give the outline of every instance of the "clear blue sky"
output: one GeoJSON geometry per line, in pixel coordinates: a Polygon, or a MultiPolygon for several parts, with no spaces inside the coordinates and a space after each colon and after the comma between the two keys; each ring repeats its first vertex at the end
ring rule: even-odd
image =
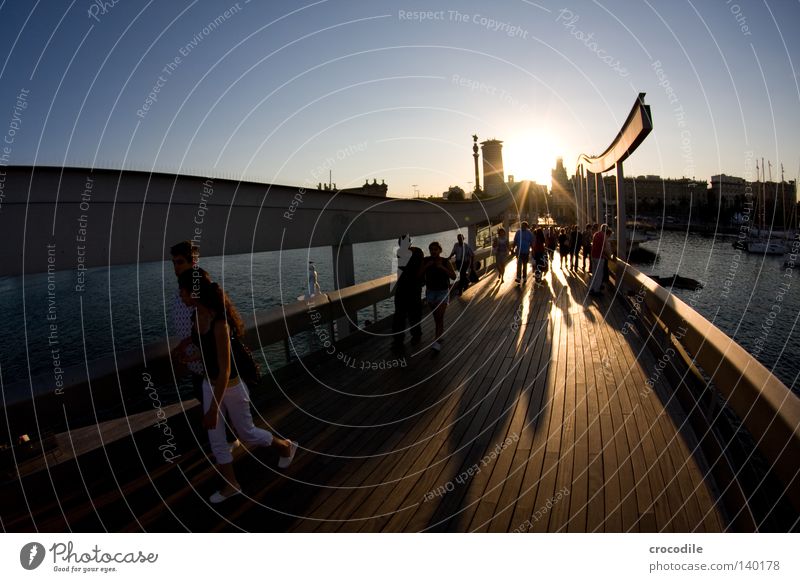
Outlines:
{"type": "Polygon", "coordinates": [[[13,0],[0,3],[0,132],[5,136],[14,119],[17,96],[24,88],[26,108],[18,112],[8,163],[150,167],[213,175],[244,175],[277,183],[298,184],[326,181],[329,167],[339,187],[359,185],[367,178],[385,179],[393,196],[411,196],[413,183],[425,194],[437,194],[454,184],[472,188],[471,134],[505,140],[506,173],[546,181],[557,154],[572,168],[579,153],[599,153],[610,143],[640,90],[652,108],[655,130],[626,166],[627,175],[648,174],[706,179],[719,172],[744,176],[747,156],[772,160],[774,178],[782,161],[788,178],[795,179],[800,163],[800,95],[795,67],[800,67],[799,1],[658,0],[555,3],[512,0],[500,2],[407,2],[332,0],[317,2],[151,2],[118,0],[116,5],[85,0],[40,2],[13,0]],[[418,20],[413,11],[432,11],[433,19],[418,20]],[[157,86],[156,100],[144,111],[148,96],[157,86]]]}

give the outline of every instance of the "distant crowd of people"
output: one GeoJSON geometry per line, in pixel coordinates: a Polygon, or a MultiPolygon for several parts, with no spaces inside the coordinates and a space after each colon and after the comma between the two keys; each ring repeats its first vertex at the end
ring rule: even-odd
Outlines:
{"type": "MultiPolygon", "coordinates": [[[[536,284],[541,285],[557,250],[560,257],[560,268],[565,271],[583,271],[591,274],[589,293],[593,296],[599,296],[608,278],[607,262],[615,259],[610,239],[613,232],[606,224],[587,224],[582,231],[577,224],[568,227],[548,226],[531,231],[528,222],[523,221],[511,240],[501,226],[492,241],[492,253],[498,282],[503,284],[508,261],[516,258],[516,285],[523,286],[527,283],[529,262],[535,275],[536,284]]],[[[395,309],[392,329],[394,349],[402,350],[406,331],[410,331],[412,345],[419,344],[422,334],[421,325],[423,306],[421,296],[423,286],[425,290],[424,300],[433,315],[435,330],[431,349],[438,353],[442,349],[445,313],[451,293],[460,296],[477,278],[474,267],[475,252],[464,240],[463,235],[459,234],[451,252],[447,258],[442,256],[442,246],[436,241],[429,245],[430,255],[426,257],[420,247],[407,247],[411,254],[407,264],[401,267],[394,295],[395,309]],[[449,259],[454,259],[455,270],[449,259]]]]}

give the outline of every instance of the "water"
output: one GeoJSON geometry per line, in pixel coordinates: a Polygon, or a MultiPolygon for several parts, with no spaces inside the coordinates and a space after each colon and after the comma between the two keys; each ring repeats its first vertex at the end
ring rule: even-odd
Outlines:
{"type": "MultiPolygon", "coordinates": [[[[0,279],[0,304],[3,308],[0,336],[0,375],[7,400],[19,396],[8,392],[8,385],[53,370],[55,355],[61,368],[81,364],[119,352],[134,349],[167,337],[171,328],[170,311],[177,287],[171,262],[158,262],[90,269],[87,274],[86,290],[82,293],[74,293],[75,275],[70,271],[55,273],[50,282],[46,273],[0,279]]],[[[322,291],[334,290],[331,248],[326,247],[223,257],[201,258],[201,264],[226,290],[242,314],[293,302],[306,293],[308,260],[314,261],[322,291]]],[[[396,240],[354,245],[355,276],[357,284],[396,272],[396,240]]],[[[424,248],[433,240],[439,240],[447,253],[458,232],[454,230],[414,238],[413,243],[424,248]]],[[[315,347],[313,334],[307,333],[293,338],[293,349],[300,355],[315,347]]],[[[265,347],[267,361],[272,365],[281,365],[286,358],[283,344],[265,347]]],[[[393,312],[392,300],[387,300],[378,305],[378,317],[385,317],[393,312]]],[[[375,319],[371,308],[360,312],[360,322],[375,319]]]]}
{"type": "Polygon", "coordinates": [[[800,373],[800,330],[797,325],[800,314],[800,266],[790,269],[784,267],[784,259],[779,256],[758,256],[732,248],[733,236],[713,237],[675,232],[663,232],[659,240],[646,243],[642,247],[658,252],[659,260],[654,264],[637,266],[647,275],[670,276],[677,273],[700,281],[705,286],[701,291],[675,290],[675,294],[695,309],[752,354],[776,376],[796,393],[800,392],[798,377],[800,373]]]}
{"type": "MultiPolygon", "coordinates": [[[[0,372],[4,386],[53,369],[53,346],[58,348],[61,367],[79,364],[163,339],[168,335],[169,313],[176,287],[171,263],[147,263],[89,270],[85,293],[73,293],[74,273],[64,272],[55,274],[55,320],[48,320],[48,278],[46,274],[0,279],[0,303],[3,307],[3,325],[0,330],[0,372]],[[54,323],[57,345],[48,343],[54,323]]],[[[664,276],[678,273],[705,283],[701,292],[675,290],[676,295],[688,302],[691,298],[694,308],[752,353],[784,383],[798,391],[800,340],[796,326],[800,312],[800,279],[786,278],[781,257],[761,257],[735,251],[729,237],[713,239],[698,235],[664,232],[659,240],[643,245],[659,253],[659,260],[653,265],[638,265],[644,273],[664,276]]],[[[307,260],[315,261],[322,290],[333,290],[331,248],[308,249],[201,259],[202,265],[225,287],[242,314],[293,302],[306,291],[307,260]]],[[[363,282],[396,272],[395,240],[354,245],[355,282],[363,282]]],[[[458,231],[415,237],[414,244],[425,249],[431,240],[439,240],[448,254],[458,231]]],[[[313,333],[293,337],[294,348],[299,355],[315,348],[313,333]]],[[[280,365],[284,359],[284,347],[279,344],[264,349],[270,365],[280,365]]],[[[378,317],[389,316],[394,311],[391,299],[378,304],[378,317]]],[[[359,314],[361,322],[375,318],[370,307],[359,314]]]]}

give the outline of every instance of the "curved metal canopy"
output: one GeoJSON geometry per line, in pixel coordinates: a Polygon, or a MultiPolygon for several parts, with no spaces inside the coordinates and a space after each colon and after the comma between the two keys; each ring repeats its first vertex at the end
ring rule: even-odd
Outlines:
{"type": "Polygon", "coordinates": [[[644,103],[645,92],[639,94],[627,118],[620,131],[614,140],[600,156],[579,155],[577,162],[578,166],[582,165],[587,170],[593,173],[598,174],[609,171],[632,154],[647,136],[653,128],[650,107],[644,103]]]}

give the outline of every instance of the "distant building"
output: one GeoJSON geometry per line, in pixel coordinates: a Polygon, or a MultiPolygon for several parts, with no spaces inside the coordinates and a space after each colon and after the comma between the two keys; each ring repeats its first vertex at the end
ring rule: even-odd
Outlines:
{"type": "Polygon", "coordinates": [[[499,195],[505,191],[505,182],[502,153],[502,141],[493,139],[481,142],[483,161],[483,194],[489,197],[499,195]]]}
{"type": "Polygon", "coordinates": [[[529,180],[524,180],[519,182],[509,181],[506,185],[509,191],[513,193],[518,202],[518,206],[513,204],[509,208],[507,212],[508,216],[512,219],[517,219],[526,220],[533,225],[537,223],[538,219],[549,215],[551,211],[550,208],[550,200],[546,185],[541,185],[529,180]]]}
{"type": "Polygon", "coordinates": [[[742,201],[746,195],[747,181],[743,178],[728,176],[724,174],[711,176],[711,183],[710,187],[716,200],[720,202],[722,208],[726,210],[736,209],[737,201],[742,201]]]}
{"type": "Polygon", "coordinates": [[[552,185],[551,190],[550,209],[551,215],[558,223],[574,223],[576,219],[576,199],[573,180],[569,178],[563,163],[563,158],[559,157],[556,161],[556,166],[551,173],[552,185]]]}
{"type": "MultiPolygon", "coordinates": [[[[685,217],[690,214],[704,218],[711,218],[712,210],[715,206],[712,199],[709,195],[707,182],[688,178],[665,178],[655,175],[625,177],[626,215],[632,219],[635,214],[662,214],[685,217]]],[[[616,176],[606,175],[599,184],[600,188],[601,220],[612,220],[617,213],[613,210],[616,206],[616,176]],[[606,217],[603,216],[603,202],[610,210],[606,217]]],[[[590,198],[594,200],[594,182],[590,179],[590,198]]]]}
{"type": "Polygon", "coordinates": [[[383,179],[379,185],[375,178],[371,184],[368,180],[361,187],[353,188],[347,188],[340,190],[337,189],[335,184],[331,185],[319,183],[318,189],[324,191],[335,191],[343,193],[365,195],[371,196],[386,197],[388,192],[388,186],[383,179]]]}
{"type": "MultiPolygon", "coordinates": [[[[736,214],[741,214],[749,201],[751,218],[757,225],[763,216],[759,208],[764,207],[763,218],[766,226],[773,224],[775,229],[781,230],[784,226],[784,215],[787,226],[793,219],[794,207],[797,203],[795,182],[748,182],[743,178],[722,174],[711,176],[711,183],[691,178],[663,178],[657,175],[643,175],[625,178],[626,214],[630,220],[636,215],[661,215],[684,219],[691,216],[693,221],[726,223],[736,214]]],[[[612,220],[616,214],[616,176],[607,173],[599,183],[600,221],[612,220]]],[[[590,216],[594,217],[595,186],[594,179],[589,179],[590,216]]],[[[556,194],[556,170],[553,175],[553,205],[557,207],[556,194]]],[[[562,182],[564,175],[560,173],[558,183],[562,182]]],[[[561,208],[565,204],[562,197],[561,208]]]]}
{"type": "Polygon", "coordinates": [[[442,194],[442,198],[446,200],[456,201],[457,200],[466,200],[466,193],[461,187],[457,186],[450,186],[448,190],[442,194]]]}

